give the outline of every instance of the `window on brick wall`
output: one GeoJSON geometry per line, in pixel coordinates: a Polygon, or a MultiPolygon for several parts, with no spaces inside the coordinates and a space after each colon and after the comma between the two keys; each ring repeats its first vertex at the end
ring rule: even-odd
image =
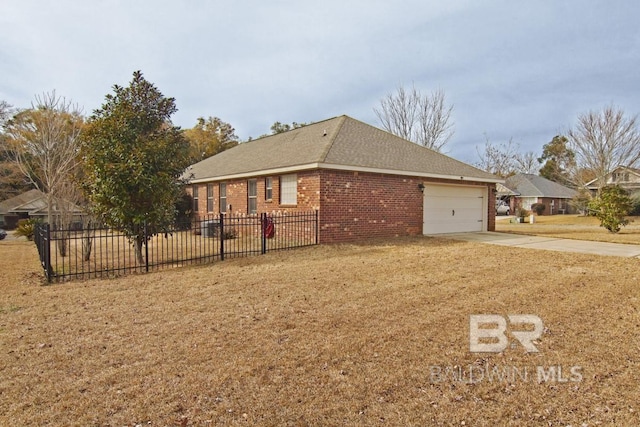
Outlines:
{"type": "Polygon", "coordinates": [[[226,183],[220,183],[219,186],[219,209],[220,213],[226,213],[227,207],[227,200],[226,183]]]}
{"type": "Polygon", "coordinates": [[[207,212],[213,212],[214,210],[214,191],[213,184],[207,184],[207,212]]]}
{"type": "Polygon", "coordinates": [[[288,175],[282,175],[280,178],[280,204],[285,205],[297,205],[297,174],[290,174],[288,175]]]}
{"type": "Polygon", "coordinates": [[[199,208],[198,207],[199,200],[198,202],[198,186],[197,184],[192,186],[193,209],[194,212],[198,212],[199,208]]]}
{"type": "Polygon", "coordinates": [[[248,182],[248,213],[253,214],[257,213],[257,179],[249,179],[248,182]]]}
{"type": "Polygon", "coordinates": [[[273,193],[272,186],[272,177],[266,177],[265,180],[265,200],[272,200],[273,193]]]}

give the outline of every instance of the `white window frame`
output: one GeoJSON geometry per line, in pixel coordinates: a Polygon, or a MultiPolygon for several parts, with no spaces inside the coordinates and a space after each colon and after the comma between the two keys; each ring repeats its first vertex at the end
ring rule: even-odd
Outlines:
{"type": "Polygon", "coordinates": [[[226,183],[219,183],[219,209],[220,213],[226,213],[227,209],[227,187],[226,183]]]}
{"type": "Polygon", "coordinates": [[[248,196],[247,205],[247,214],[257,214],[257,200],[258,196],[257,185],[257,179],[249,179],[247,182],[247,198],[248,196]]]}
{"type": "Polygon", "coordinates": [[[297,174],[290,174],[286,175],[280,175],[280,204],[293,206],[297,205],[297,174]]]}
{"type": "Polygon", "coordinates": [[[271,201],[273,197],[273,183],[272,185],[273,180],[272,177],[266,177],[265,180],[265,200],[267,201],[271,201]]]}
{"type": "Polygon", "coordinates": [[[206,193],[207,191],[207,212],[211,213],[212,212],[214,211],[214,184],[212,183],[208,183],[206,193]]]}

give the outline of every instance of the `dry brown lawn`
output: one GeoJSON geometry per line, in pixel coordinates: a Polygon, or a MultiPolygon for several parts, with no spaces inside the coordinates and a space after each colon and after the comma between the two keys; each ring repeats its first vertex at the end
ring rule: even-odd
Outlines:
{"type": "Polygon", "coordinates": [[[622,227],[620,233],[612,233],[600,226],[599,220],[593,216],[570,215],[554,215],[552,216],[536,216],[534,224],[524,223],[510,223],[509,219],[499,218],[496,222],[496,231],[521,234],[594,241],[633,244],[640,244],[640,217],[629,217],[630,222],[628,226],[622,227]]]}
{"type": "Polygon", "coordinates": [[[640,260],[520,249],[431,238],[413,238],[348,245],[319,246],[143,275],[43,286],[33,243],[0,241],[0,425],[157,426],[245,425],[290,426],[346,425],[587,426],[640,424],[640,260]],[[501,353],[470,353],[469,348],[469,318],[470,314],[537,314],[544,322],[545,332],[536,343],[540,353],[526,353],[509,334],[512,345],[501,353]],[[556,370],[556,377],[538,380],[537,367],[556,370]],[[512,372],[501,378],[483,372],[512,372]]]}

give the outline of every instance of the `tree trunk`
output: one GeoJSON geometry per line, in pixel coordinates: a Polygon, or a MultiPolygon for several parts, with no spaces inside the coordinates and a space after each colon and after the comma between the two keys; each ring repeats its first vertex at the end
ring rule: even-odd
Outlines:
{"type": "Polygon", "coordinates": [[[90,261],[91,254],[92,250],[92,246],[93,238],[95,231],[91,227],[91,220],[83,227],[82,246],[83,259],[85,262],[90,261]]]}
{"type": "Polygon", "coordinates": [[[52,221],[53,197],[49,190],[46,194],[47,210],[47,222],[50,226],[54,225],[52,223],[52,221]]]}
{"type": "Polygon", "coordinates": [[[142,250],[144,237],[142,236],[137,236],[134,241],[135,248],[135,252],[137,263],[141,266],[145,264],[144,256],[143,255],[142,250]]]}

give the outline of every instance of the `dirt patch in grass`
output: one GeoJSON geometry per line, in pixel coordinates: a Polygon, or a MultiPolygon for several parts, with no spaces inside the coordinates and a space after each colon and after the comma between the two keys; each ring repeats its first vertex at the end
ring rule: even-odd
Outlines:
{"type": "Polygon", "coordinates": [[[0,424],[7,425],[347,425],[559,425],[638,425],[640,368],[640,260],[527,250],[429,238],[414,238],[355,245],[321,246],[145,275],[43,286],[33,243],[0,244],[0,424]],[[526,353],[510,334],[510,346],[502,353],[470,353],[469,348],[469,315],[486,314],[537,314],[546,328],[536,344],[540,353],[526,353]],[[546,381],[538,382],[537,367],[556,373],[546,381]],[[480,378],[481,372],[507,372],[502,377],[480,378]]]}
{"type": "Polygon", "coordinates": [[[554,215],[552,216],[541,216],[535,217],[535,223],[512,223],[509,219],[499,218],[496,222],[496,231],[520,234],[593,241],[632,244],[640,244],[640,217],[629,217],[630,222],[628,226],[623,227],[619,233],[612,233],[600,226],[599,220],[591,216],[567,215],[554,215]]]}

